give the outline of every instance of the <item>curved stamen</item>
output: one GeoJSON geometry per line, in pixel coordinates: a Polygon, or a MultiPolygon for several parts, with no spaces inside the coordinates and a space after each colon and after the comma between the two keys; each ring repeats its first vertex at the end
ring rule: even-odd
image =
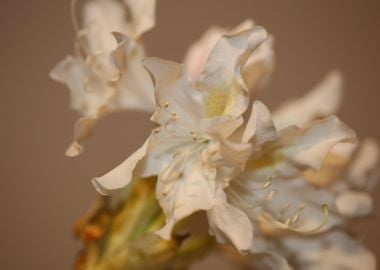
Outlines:
{"type": "Polygon", "coordinates": [[[299,215],[294,215],[292,219],[288,219],[284,222],[274,221],[274,223],[282,229],[288,230],[302,234],[312,234],[316,233],[320,230],[327,224],[329,213],[328,205],[323,203],[322,208],[324,216],[322,222],[314,228],[306,230],[299,229],[295,228],[291,228],[289,225],[290,223],[294,223],[299,220],[299,215]]]}

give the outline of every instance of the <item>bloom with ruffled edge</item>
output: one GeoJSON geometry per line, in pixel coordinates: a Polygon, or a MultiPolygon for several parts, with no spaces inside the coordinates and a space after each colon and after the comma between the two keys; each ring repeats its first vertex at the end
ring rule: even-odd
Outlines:
{"type": "Polygon", "coordinates": [[[74,55],[69,55],[52,70],[50,76],[55,80],[67,85],[71,93],[71,108],[80,113],[81,117],[74,125],[74,140],[66,151],[66,156],[76,156],[82,152],[82,143],[89,136],[100,117],[115,111],[129,109],[152,112],[154,108],[153,87],[148,74],[141,64],[142,59],[146,56],[141,39],[142,34],[151,29],[155,23],[155,0],[126,0],[122,1],[108,0],[92,0],[85,3],[83,11],[83,28],[78,25],[75,15],[75,0],[73,0],[73,19],[77,37],[74,55]]]}
{"type": "Polygon", "coordinates": [[[249,101],[249,94],[241,74],[242,68],[251,54],[267,37],[266,31],[259,26],[238,33],[223,36],[214,47],[199,80],[190,80],[185,67],[176,63],[155,58],[145,59],[144,64],[153,77],[155,87],[156,109],[152,117],[153,121],[158,124],[144,145],[119,166],[102,177],[93,179],[93,183],[99,192],[104,193],[125,187],[131,180],[133,175],[144,177],[158,175],[156,195],[161,206],[167,217],[167,225],[157,233],[165,238],[170,238],[173,227],[178,221],[200,210],[208,210],[224,203],[223,214],[218,216],[219,222],[218,230],[223,230],[240,251],[249,249],[252,242],[252,228],[247,216],[238,209],[228,204],[223,190],[234,175],[243,168],[247,159],[251,152],[251,146],[247,142],[231,140],[232,136],[243,123],[242,113],[246,111],[249,101]],[[243,231],[245,236],[238,239],[229,233],[233,231],[243,231]],[[234,222],[226,224],[229,228],[221,226],[223,219],[228,219],[234,218],[234,222]]]}

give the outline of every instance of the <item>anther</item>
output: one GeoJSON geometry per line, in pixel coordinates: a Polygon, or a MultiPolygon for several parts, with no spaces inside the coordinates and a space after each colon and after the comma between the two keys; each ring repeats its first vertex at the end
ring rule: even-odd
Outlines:
{"type": "Polygon", "coordinates": [[[165,102],[164,107],[167,108],[169,107],[169,102],[167,102],[169,101],[165,102]]]}
{"type": "Polygon", "coordinates": [[[275,192],[274,190],[273,190],[271,190],[268,195],[268,200],[272,200],[273,196],[274,198],[275,192]]]}

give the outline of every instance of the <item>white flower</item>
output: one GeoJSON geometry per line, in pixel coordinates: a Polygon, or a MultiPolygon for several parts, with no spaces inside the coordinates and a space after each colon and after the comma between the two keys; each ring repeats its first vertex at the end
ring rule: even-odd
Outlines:
{"type": "MultiPolygon", "coordinates": [[[[149,76],[142,66],[141,61],[146,55],[140,38],[142,34],[154,26],[154,18],[155,0],[125,0],[124,2],[112,0],[92,0],[85,3],[83,14],[84,25],[78,31],[74,55],[69,55],[52,70],[51,74],[52,78],[67,85],[71,93],[71,108],[80,113],[81,117],[76,123],[74,129],[74,141],[66,151],[67,156],[77,156],[82,150],[82,142],[91,132],[95,123],[100,117],[117,110],[132,109],[147,111],[152,111],[154,107],[153,88],[149,76]]],[[[74,25],[78,27],[74,15],[74,25]]]]}
{"type": "Polygon", "coordinates": [[[266,31],[259,26],[230,35],[226,35],[221,38],[212,50],[204,69],[198,80],[190,80],[184,67],[176,63],[155,58],[147,59],[143,62],[154,80],[156,90],[155,95],[157,107],[151,119],[159,125],[153,132],[144,145],[124,162],[108,174],[92,181],[100,193],[108,193],[112,190],[127,186],[134,174],[143,177],[158,175],[156,191],[158,200],[167,218],[167,225],[158,232],[163,238],[170,238],[173,226],[180,220],[199,210],[211,210],[209,217],[212,229],[223,232],[241,251],[249,249],[252,241],[252,228],[247,216],[240,209],[228,204],[223,190],[234,175],[243,168],[251,150],[251,146],[247,143],[251,135],[244,135],[241,140],[233,140],[233,135],[243,123],[242,113],[247,109],[249,97],[241,72],[242,68],[251,54],[266,38],[266,31]],[[243,232],[243,236],[234,232],[243,232]]]}
{"type": "MultiPolygon", "coordinates": [[[[268,160],[256,163],[249,174],[249,163],[243,175],[239,177],[239,181],[231,181],[232,192],[227,190],[227,194],[244,204],[246,208],[245,212],[252,218],[259,221],[255,229],[255,240],[251,250],[255,255],[254,266],[259,268],[265,265],[266,269],[298,269],[303,270],[326,269],[376,269],[376,261],[373,254],[362,246],[363,245],[343,230],[350,218],[364,217],[372,212],[373,204],[372,199],[367,192],[375,183],[379,175],[377,168],[379,159],[379,149],[374,140],[366,139],[360,145],[341,141],[331,148],[322,164],[318,162],[320,166],[312,168],[301,167],[289,175],[289,171],[279,179],[278,172],[273,173],[273,168],[268,170],[268,160]],[[253,183],[268,176],[271,170],[275,177],[270,177],[271,187],[254,190],[253,183]],[[330,209],[328,219],[324,219],[319,209],[322,203],[326,203],[330,209]],[[313,236],[309,234],[307,228],[315,228],[313,236]],[[284,263],[283,258],[289,259],[291,266],[284,263]],[[340,225],[340,229],[333,229],[336,225],[340,225]],[[244,190],[239,195],[235,191],[244,190]],[[262,217],[264,211],[269,213],[262,217]],[[241,196],[245,192],[247,196],[241,196]]],[[[297,125],[299,130],[308,129],[308,122],[329,115],[337,110],[341,99],[342,83],[341,76],[336,72],[332,72],[321,84],[303,98],[289,102],[274,114],[275,126],[279,129],[292,125],[297,125]],[[325,107],[319,105],[324,103],[325,107]]]]}
{"type": "MultiPolygon", "coordinates": [[[[232,29],[227,29],[217,26],[210,27],[202,36],[201,38],[192,45],[190,47],[184,58],[184,65],[188,68],[191,79],[197,79],[200,75],[205,65],[207,59],[214,46],[222,35],[227,33],[232,34],[255,27],[255,23],[251,20],[247,20],[232,29]]],[[[252,53],[243,69],[242,74],[245,82],[249,90],[255,89],[265,83],[269,78],[274,68],[273,36],[268,36],[268,38],[252,53]]]]}
{"type": "Polygon", "coordinates": [[[246,129],[255,132],[250,134],[252,146],[252,153],[243,172],[230,181],[229,186],[225,190],[229,202],[242,210],[249,216],[253,223],[258,224],[261,230],[272,233],[286,231],[291,231],[310,234],[340,223],[340,219],[331,214],[327,225],[327,208],[324,204],[334,205],[334,197],[330,193],[312,186],[303,178],[303,172],[307,169],[319,170],[330,151],[336,144],[343,142],[350,142],[354,140],[355,136],[354,132],[347,127],[335,117],[330,117],[313,122],[301,128],[293,126],[277,131],[274,126],[267,108],[261,102],[255,101],[251,117],[246,129]]]}

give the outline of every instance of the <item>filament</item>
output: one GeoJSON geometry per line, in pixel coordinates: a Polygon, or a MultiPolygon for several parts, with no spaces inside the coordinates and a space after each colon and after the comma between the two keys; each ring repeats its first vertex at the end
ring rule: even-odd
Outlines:
{"type": "Polygon", "coordinates": [[[306,230],[298,229],[294,228],[290,228],[289,225],[290,223],[294,223],[299,220],[299,216],[298,214],[294,215],[292,219],[288,219],[284,222],[275,221],[275,224],[279,226],[281,228],[291,230],[291,231],[307,235],[308,234],[312,234],[316,233],[320,230],[327,224],[328,220],[329,213],[329,209],[327,204],[323,204],[322,206],[322,210],[324,215],[322,222],[314,228],[306,230]]]}

